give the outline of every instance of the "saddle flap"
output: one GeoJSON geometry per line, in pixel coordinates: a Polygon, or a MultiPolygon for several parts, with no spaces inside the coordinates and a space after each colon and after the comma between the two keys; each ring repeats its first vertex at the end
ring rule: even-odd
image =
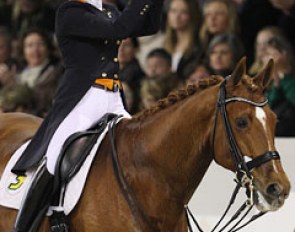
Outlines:
{"type": "Polygon", "coordinates": [[[109,113],[104,115],[98,122],[95,126],[86,131],[76,133],[70,136],[66,141],[60,154],[56,165],[56,169],[55,169],[58,185],[61,183],[68,183],[74,175],[78,172],[86,158],[90,152],[98,137],[103,131],[107,125],[109,121],[117,115],[109,113]]]}

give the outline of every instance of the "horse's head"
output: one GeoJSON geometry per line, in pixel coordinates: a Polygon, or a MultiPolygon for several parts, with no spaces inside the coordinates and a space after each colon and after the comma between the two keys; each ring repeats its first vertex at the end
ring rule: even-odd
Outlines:
{"type": "Polygon", "coordinates": [[[254,201],[257,207],[261,211],[272,211],[276,210],[282,206],[290,191],[290,183],[283,169],[277,152],[274,143],[274,133],[277,118],[268,105],[263,93],[271,81],[273,66],[272,60],[268,64],[260,73],[253,78],[246,75],[245,59],[242,59],[233,72],[220,87],[220,94],[214,132],[214,155],[215,161],[224,167],[238,173],[242,178],[253,179],[254,193],[254,201]]]}

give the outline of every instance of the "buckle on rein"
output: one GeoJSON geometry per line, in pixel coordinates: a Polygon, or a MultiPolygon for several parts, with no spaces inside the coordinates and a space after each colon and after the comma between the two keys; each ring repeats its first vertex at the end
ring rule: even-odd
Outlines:
{"type": "Polygon", "coordinates": [[[254,190],[253,177],[251,174],[250,178],[244,170],[240,170],[239,173],[237,171],[236,174],[235,182],[242,187],[244,187],[246,190],[246,194],[248,198],[247,198],[246,202],[247,206],[251,206],[254,205],[254,190]],[[243,174],[240,177],[239,179],[239,174],[243,174]]]}

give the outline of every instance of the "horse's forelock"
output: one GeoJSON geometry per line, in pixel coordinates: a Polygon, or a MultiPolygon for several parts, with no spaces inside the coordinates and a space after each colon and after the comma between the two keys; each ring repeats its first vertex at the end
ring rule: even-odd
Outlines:
{"type": "Polygon", "coordinates": [[[257,85],[252,77],[246,75],[244,76],[246,77],[242,78],[242,82],[246,87],[249,90],[254,93],[257,92],[258,88],[259,90],[259,86],[257,85]]]}

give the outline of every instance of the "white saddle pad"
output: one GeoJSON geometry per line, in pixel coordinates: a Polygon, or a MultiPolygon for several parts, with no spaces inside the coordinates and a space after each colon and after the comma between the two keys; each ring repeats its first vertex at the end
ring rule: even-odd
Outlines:
{"type": "MultiPolygon", "coordinates": [[[[23,197],[25,194],[35,173],[36,169],[33,169],[26,172],[27,176],[24,180],[20,177],[11,172],[12,167],[13,167],[29,143],[29,141],[23,145],[14,153],[12,157],[8,163],[2,176],[0,182],[0,205],[6,207],[14,209],[20,209],[23,197]]],[[[82,193],[91,164],[96,154],[96,152],[101,142],[105,136],[108,129],[108,125],[97,140],[90,153],[79,171],[70,182],[67,187],[65,195],[64,206],[64,211],[67,216],[73,209],[77,203],[82,193]]],[[[51,210],[50,208],[47,214],[50,214],[51,210]]],[[[121,117],[117,123],[122,119],[121,117]]]]}

